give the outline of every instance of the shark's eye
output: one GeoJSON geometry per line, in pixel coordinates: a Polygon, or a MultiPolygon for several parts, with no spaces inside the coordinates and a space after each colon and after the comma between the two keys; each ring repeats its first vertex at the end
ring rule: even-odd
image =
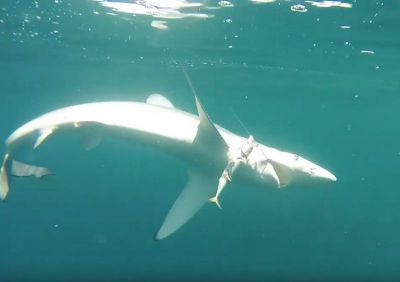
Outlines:
{"type": "Polygon", "coordinates": [[[299,160],[299,156],[295,154],[293,157],[295,161],[299,160]]]}

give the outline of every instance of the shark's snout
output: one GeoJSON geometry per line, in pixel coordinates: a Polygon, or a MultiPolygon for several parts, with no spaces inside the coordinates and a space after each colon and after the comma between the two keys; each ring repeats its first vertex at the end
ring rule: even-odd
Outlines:
{"type": "Polygon", "coordinates": [[[321,167],[317,166],[310,168],[310,173],[312,177],[317,178],[322,180],[331,181],[335,182],[337,179],[335,175],[327,170],[321,167]]]}

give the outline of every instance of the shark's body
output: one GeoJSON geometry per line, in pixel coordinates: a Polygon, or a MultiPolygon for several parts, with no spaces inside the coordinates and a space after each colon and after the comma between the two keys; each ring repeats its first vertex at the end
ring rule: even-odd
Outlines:
{"type": "MultiPolygon", "coordinates": [[[[11,170],[11,174],[19,176],[33,175],[40,177],[50,173],[47,169],[24,164],[13,160],[13,155],[23,145],[28,143],[35,148],[41,145],[54,133],[76,131],[90,141],[86,142],[90,148],[98,143],[98,138],[103,134],[112,134],[129,140],[138,141],[157,147],[181,158],[189,164],[189,181],[169,212],[164,222],[156,235],[156,239],[162,239],[173,233],[184,224],[215,194],[221,174],[229,161],[229,155],[243,145],[247,139],[239,136],[217,125],[213,124],[196,96],[196,104],[199,115],[194,115],[174,108],[171,103],[160,95],[151,95],[147,103],[133,102],[104,102],[83,104],[64,108],[47,113],[23,125],[11,134],[6,141],[7,151],[4,158],[0,176],[0,196],[3,200],[9,192],[7,168],[11,170]],[[92,137],[87,135],[94,132],[92,137]]],[[[238,169],[247,180],[276,185],[281,187],[295,181],[318,179],[336,181],[335,176],[326,170],[296,155],[265,146],[258,143],[256,148],[251,151],[244,164],[238,169]]]]}

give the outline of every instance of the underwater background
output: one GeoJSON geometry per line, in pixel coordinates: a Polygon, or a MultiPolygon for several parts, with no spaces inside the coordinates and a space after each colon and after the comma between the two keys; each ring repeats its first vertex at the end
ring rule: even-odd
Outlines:
{"type": "Polygon", "coordinates": [[[10,178],[10,194],[0,206],[0,281],[127,281],[131,280],[218,281],[400,281],[400,189],[398,180],[400,163],[399,125],[400,87],[400,2],[387,0],[338,2],[288,1],[261,3],[246,1],[204,1],[192,8],[161,8],[161,4],[185,1],[139,1],[134,5],[143,6],[143,13],[124,11],[123,1],[57,0],[52,1],[2,0],[0,6],[0,139],[5,140],[11,132],[24,123],[50,110],[80,103],[113,100],[144,101],[150,93],[163,93],[177,108],[196,113],[194,99],[182,72],[182,65],[191,76],[194,86],[213,121],[242,136],[247,136],[236,115],[258,142],[306,157],[333,172],[338,178],[337,183],[289,186],[284,189],[235,184],[226,189],[221,197],[222,211],[209,203],[180,230],[164,240],[156,242],[153,237],[187,180],[186,164],[170,155],[139,144],[129,144],[110,137],[92,151],[81,150],[78,136],[56,136],[35,152],[28,152],[26,158],[49,167],[57,174],[44,179],[10,178]]]}

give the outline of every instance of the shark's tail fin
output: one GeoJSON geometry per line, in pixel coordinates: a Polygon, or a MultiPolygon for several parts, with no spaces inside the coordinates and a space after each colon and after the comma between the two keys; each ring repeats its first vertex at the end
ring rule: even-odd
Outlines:
{"type": "Polygon", "coordinates": [[[54,173],[48,169],[44,167],[27,164],[19,161],[13,160],[12,159],[10,174],[14,176],[21,177],[26,177],[33,176],[37,178],[40,178],[49,175],[53,175],[54,173]]]}
{"type": "Polygon", "coordinates": [[[219,200],[217,196],[213,196],[215,197],[211,197],[209,200],[210,202],[216,204],[220,210],[221,208],[222,210],[221,204],[220,206],[219,200]]]}

